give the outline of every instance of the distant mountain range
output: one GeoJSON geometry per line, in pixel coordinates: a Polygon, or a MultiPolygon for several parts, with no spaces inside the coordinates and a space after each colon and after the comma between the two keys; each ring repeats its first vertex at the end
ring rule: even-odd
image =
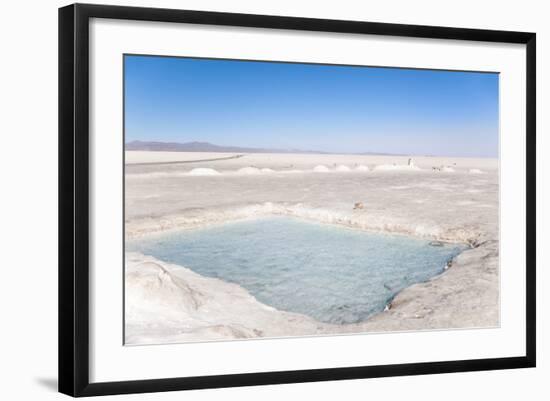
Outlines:
{"type": "MultiPolygon", "coordinates": [[[[134,141],[126,143],[125,148],[127,150],[156,151],[187,152],[213,152],[236,153],[303,153],[305,151],[276,149],[258,148],[253,148],[233,146],[222,146],[213,144],[206,142],[189,142],[185,143],[169,142],[134,141]]],[[[305,153],[322,153],[320,152],[306,152],[305,153]]]]}
{"type": "MultiPolygon", "coordinates": [[[[212,152],[235,153],[292,153],[330,154],[333,152],[328,152],[309,150],[285,149],[259,148],[255,148],[231,146],[222,146],[213,144],[206,142],[188,142],[184,143],[170,142],[142,141],[136,140],[125,144],[125,150],[134,151],[159,151],[182,152],[212,152]]],[[[372,155],[391,155],[388,153],[363,152],[355,154],[372,155]]]]}

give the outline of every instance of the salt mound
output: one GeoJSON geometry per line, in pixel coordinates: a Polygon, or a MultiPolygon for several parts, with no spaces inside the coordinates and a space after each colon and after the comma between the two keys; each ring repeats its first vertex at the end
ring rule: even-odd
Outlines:
{"type": "Polygon", "coordinates": [[[324,165],[318,165],[313,168],[314,173],[315,172],[328,172],[330,171],[329,168],[324,165]]]}
{"type": "Polygon", "coordinates": [[[369,171],[369,170],[368,166],[364,165],[361,165],[357,166],[355,170],[358,171],[369,171]]]}
{"type": "Polygon", "coordinates": [[[455,170],[451,167],[445,166],[447,167],[442,167],[441,170],[443,172],[455,172],[455,170]]]}
{"type": "Polygon", "coordinates": [[[206,176],[221,175],[219,174],[221,173],[214,169],[210,168],[193,168],[188,174],[192,176],[206,176]]]}
{"type": "Polygon", "coordinates": [[[471,169],[470,168],[469,173],[474,174],[483,174],[485,173],[482,170],[478,169],[473,168],[475,169],[471,169]]]}
{"type": "Polygon", "coordinates": [[[341,172],[345,172],[350,171],[350,168],[344,165],[338,165],[335,170],[336,171],[341,172]]]}
{"type": "Polygon", "coordinates": [[[188,311],[196,310],[202,302],[201,298],[201,294],[193,289],[180,278],[175,276],[168,270],[158,263],[150,261],[147,261],[128,268],[126,272],[126,300],[128,305],[139,305],[143,308],[153,312],[157,312],[164,309],[180,309],[188,311]]]}
{"type": "Polygon", "coordinates": [[[258,168],[254,167],[242,167],[244,168],[240,168],[237,172],[241,174],[252,175],[260,174],[261,172],[262,171],[258,168]]]}
{"type": "Polygon", "coordinates": [[[274,172],[274,170],[269,168],[262,168],[260,171],[263,173],[270,173],[274,172]]]}

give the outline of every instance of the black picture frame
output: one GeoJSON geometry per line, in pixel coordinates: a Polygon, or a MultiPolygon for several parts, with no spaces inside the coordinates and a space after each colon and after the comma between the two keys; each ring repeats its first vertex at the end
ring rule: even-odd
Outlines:
{"type": "Polygon", "coordinates": [[[534,367],[536,363],[536,257],[535,253],[536,225],[536,37],[534,33],[455,28],[273,16],[100,5],[74,4],[59,9],[59,268],[59,391],[72,396],[87,396],[259,385],[397,376],[534,367]],[[169,22],[213,25],[394,36],[526,44],[526,206],[526,354],[518,357],[466,360],[374,366],[358,366],[338,368],[187,377],[113,382],[90,383],[89,378],[89,193],[89,100],[89,22],[91,18],[169,22]]]}

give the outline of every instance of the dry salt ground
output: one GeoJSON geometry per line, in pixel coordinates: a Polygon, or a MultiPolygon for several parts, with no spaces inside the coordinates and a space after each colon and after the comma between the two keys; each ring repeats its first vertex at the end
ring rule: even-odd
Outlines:
{"type": "Polygon", "coordinates": [[[373,232],[404,234],[420,238],[469,244],[470,248],[458,255],[446,272],[429,280],[404,289],[392,301],[389,309],[359,323],[337,324],[322,323],[306,315],[281,311],[260,302],[239,285],[200,275],[183,266],[178,266],[135,252],[128,252],[126,258],[126,343],[137,344],[340,333],[483,327],[494,327],[499,325],[498,262],[498,161],[494,159],[438,158],[415,158],[411,167],[407,157],[342,155],[252,154],[229,160],[192,162],[201,158],[210,159],[232,155],[159,152],[126,152],[126,237],[128,241],[171,230],[216,226],[225,222],[276,216],[286,216],[373,232]],[[353,207],[361,202],[362,208],[353,207]]]}

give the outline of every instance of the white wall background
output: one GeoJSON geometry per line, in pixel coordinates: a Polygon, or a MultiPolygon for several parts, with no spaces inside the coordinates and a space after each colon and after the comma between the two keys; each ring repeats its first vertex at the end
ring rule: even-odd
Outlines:
{"type": "MultiPolygon", "coordinates": [[[[0,240],[0,398],[8,400],[45,400],[66,398],[56,393],[57,357],[57,8],[69,3],[55,0],[14,2],[3,4],[0,27],[1,60],[0,65],[0,240]]],[[[526,0],[513,2],[468,0],[449,2],[431,0],[357,1],[341,0],[334,2],[283,0],[264,2],[241,0],[196,0],[126,1],[104,0],[112,4],[210,10],[265,14],[493,29],[532,31],[537,32],[538,194],[538,365],[537,369],[392,378],[188,392],[123,396],[127,399],[170,400],[185,397],[189,400],[239,399],[248,400],[315,399],[395,399],[402,398],[427,400],[514,399],[542,400],[550,398],[550,361],[547,326],[550,307],[550,297],[543,292],[550,278],[544,267],[550,243],[546,237],[550,229],[550,214],[542,208],[545,202],[550,202],[550,183],[545,181],[550,163],[541,158],[550,151],[550,143],[545,136],[549,122],[544,112],[550,108],[550,84],[545,70],[549,70],[550,44],[549,14],[544,1],[526,0]]]]}

